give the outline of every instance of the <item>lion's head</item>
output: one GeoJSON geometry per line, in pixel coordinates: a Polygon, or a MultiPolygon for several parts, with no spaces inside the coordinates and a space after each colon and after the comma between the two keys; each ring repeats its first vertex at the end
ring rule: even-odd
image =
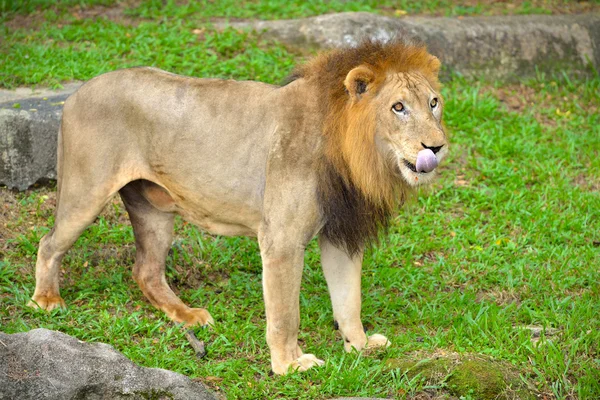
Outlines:
{"type": "MultiPolygon", "coordinates": [[[[436,82],[431,82],[419,71],[394,72],[388,73],[377,87],[368,87],[376,79],[373,70],[366,66],[359,66],[350,71],[345,81],[345,85],[351,97],[351,102],[347,109],[350,123],[346,138],[357,138],[362,132],[369,139],[369,143],[362,143],[374,149],[373,156],[379,158],[378,162],[401,177],[410,187],[429,183],[438,164],[447,152],[448,146],[444,130],[441,124],[443,101],[439,92],[434,87],[436,82]],[[366,120],[370,126],[363,125],[366,120]]],[[[360,164],[361,159],[355,148],[356,143],[348,143],[344,151],[347,162],[356,167],[349,170],[359,172],[361,168],[367,167],[360,164]]],[[[360,174],[352,177],[358,182],[360,174]]]]}
{"type": "Polygon", "coordinates": [[[305,78],[323,92],[320,105],[323,121],[325,168],[324,167],[321,201],[329,222],[334,221],[337,230],[347,231],[339,241],[352,250],[360,249],[363,243],[377,235],[378,228],[386,223],[392,209],[404,200],[408,191],[417,186],[431,182],[438,164],[448,151],[448,143],[442,124],[443,100],[439,91],[438,73],[440,66],[439,60],[428,53],[423,45],[415,45],[399,40],[389,42],[367,41],[356,47],[335,50],[320,55],[296,71],[294,78],[305,78]],[[352,244],[354,234],[359,239],[352,244]],[[347,201],[351,196],[356,202],[347,201]]]}

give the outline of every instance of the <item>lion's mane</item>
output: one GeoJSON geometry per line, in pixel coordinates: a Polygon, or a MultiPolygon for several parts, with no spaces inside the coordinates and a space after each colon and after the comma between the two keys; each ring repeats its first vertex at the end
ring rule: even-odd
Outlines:
{"type": "Polygon", "coordinates": [[[324,140],[323,158],[319,173],[318,197],[325,222],[322,232],[333,244],[345,247],[350,254],[356,254],[376,240],[381,229],[387,227],[393,210],[404,202],[410,187],[390,168],[375,147],[375,135],[376,111],[371,100],[382,87],[388,74],[402,72],[416,72],[424,76],[435,90],[439,90],[438,73],[441,64],[438,59],[428,54],[424,45],[398,40],[385,42],[371,40],[354,47],[333,50],[322,54],[300,67],[290,76],[289,81],[302,78],[314,84],[321,92],[319,104],[324,140]],[[360,66],[366,66],[373,72],[374,78],[361,101],[353,102],[345,85],[345,80],[350,70],[360,66]]]}

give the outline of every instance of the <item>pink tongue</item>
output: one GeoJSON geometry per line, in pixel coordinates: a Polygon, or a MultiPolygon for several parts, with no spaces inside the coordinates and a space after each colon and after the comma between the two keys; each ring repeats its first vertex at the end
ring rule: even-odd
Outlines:
{"type": "Polygon", "coordinates": [[[435,169],[438,165],[438,161],[435,155],[431,149],[425,149],[418,152],[416,163],[416,170],[419,172],[430,172],[435,169]]]}

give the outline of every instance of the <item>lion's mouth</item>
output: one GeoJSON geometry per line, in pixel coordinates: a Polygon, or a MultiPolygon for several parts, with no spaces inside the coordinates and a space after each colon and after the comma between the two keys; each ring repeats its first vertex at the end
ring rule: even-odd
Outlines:
{"type": "Polygon", "coordinates": [[[412,172],[417,173],[417,171],[416,166],[408,161],[409,160],[404,159],[403,161],[405,166],[411,170],[412,172]]]}

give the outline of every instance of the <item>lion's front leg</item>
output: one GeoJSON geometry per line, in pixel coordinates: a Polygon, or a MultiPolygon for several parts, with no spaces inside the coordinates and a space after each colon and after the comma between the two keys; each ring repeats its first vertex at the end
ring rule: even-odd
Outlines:
{"type": "Polygon", "coordinates": [[[299,295],[304,259],[304,249],[282,243],[278,244],[272,243],[270,238],[259,239],[263,264],[263,285],[267,324],[267,342],[270,348],[272,369],[274,373],[282,375],[295,370],[302,371],[324,363],[311,354],[303,354],[297,342],[300,318],[299,309],[299,295]]]}
{"type": "Polygon", "coordinates": [[[376,334],[367,337],[361,321],[361,287],[362,253],[351,258],[346,251],[337,247],[325,238],[321,237],[319,242],[321,250],[321,260],[331,299],[335,321],[344,341],[344,348],[349,353],[353,348],[359,351],[366,348],[389,346],[390,342],[384,335],[376,334]]]}

